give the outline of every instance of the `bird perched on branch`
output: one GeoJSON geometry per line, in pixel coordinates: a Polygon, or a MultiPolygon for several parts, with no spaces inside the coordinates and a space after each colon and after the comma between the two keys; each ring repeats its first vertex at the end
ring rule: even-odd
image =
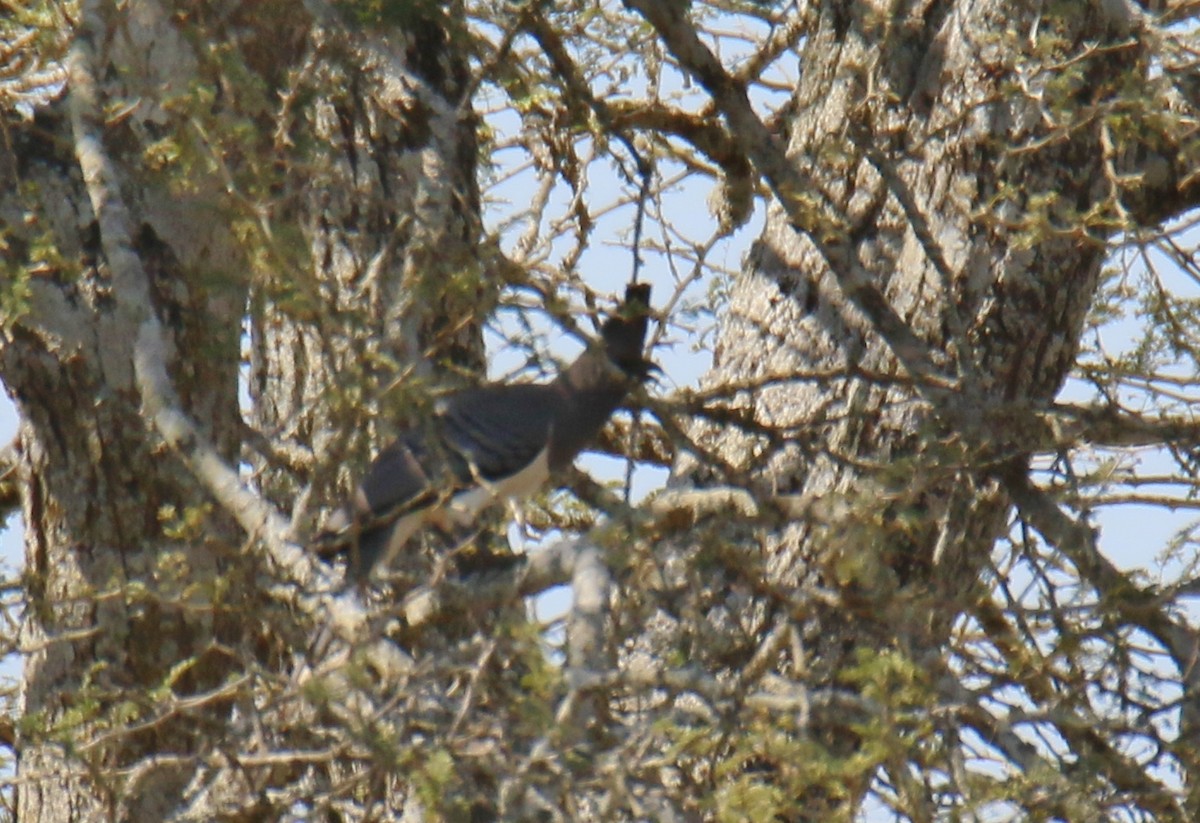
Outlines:
{"type": "Polygon", "coordinates": [[[347,553],[352,571],[361,578],[389,566],[409,539],[424,527],[434,526],[451,535],[471,528],[491,502],[526,498],[544,486],[550,477],[570,466],[579,452],[590,444],[633,387],[644,381],[656,367],[642,355],[649,317],[649,284],[628,285],[624,301],[602,326],[601,336],[549,384],[491,384],[452,393],[437,401],[432,418],[401,435],[378,455],[349,501],[330,518],[315,545],[321,554],[347,553]]]}

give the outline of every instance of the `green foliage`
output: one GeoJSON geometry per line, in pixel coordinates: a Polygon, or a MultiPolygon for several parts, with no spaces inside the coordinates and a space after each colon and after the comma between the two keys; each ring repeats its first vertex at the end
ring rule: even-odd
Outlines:
{"type": "Polygon", "coordinates": [[[426,752],[415,764],[416,768],[412,772],[416,791],[427,808],[441,810],[451,819],[456,819],[454,812],[466,811],[467,804],[460,789],[455,761],[451,753],[442,748],[426,752]]]}
{"type": "MultiPolygon", "coordinates": [[[[10,269],[0,280],[0,328],[8,329],[22,318],[30,309],[30,300],[32,295],[28,274],[24,272],[10,269]]],[[[5,239],[0,231],[0,253],[5,239]]]]}
{"type": "MultiPolygon", "coordinates": [[[[9,328],[20,320],[31,308],[30,302],[33,296],[33,278],[44,277],[70,280],[78,275],[79,264],[62,253],[53,229],[43,215],[31,210],[26,212],[21,226],[0,225],[0,328],[9,328]]],[[[20,192],[32,202],[36,202],[36,192],[33,183],[22,182],[20,192]]]]}
{"type": "Polygon", "coordinates": [[[517,652],[512,661],[512,668],[519,672],[516,693],[519,709],[524,720],[528,722],[531,728],[541,732],[551,727],[553,717],[548,710],[553,704],[553,700],[563,694],[563,672],[561,667],[554,664],[543,651],[544,638],[539,624],[529,621],[515,619],[504,621],[503,630],[512,638],[517,652]]]}
{"type": "MultiPolygon", "coordinates": [[[[27,68],[34,66],[49,66],[63,58],[71,32],[68,22],[79,18],[79,0],[21,0],[21,2],[5,2],[0,17],[0,45],[7,47],[11,44],[22,44],[21,51],[25,59],[20,61],[14,60],[14,64],[27,68]]],[[[6,103],[5,95],[0,90],[0,104],[6,103]]],[[[5,75],[10,78],[12,74],[6,70],[5,75]]]]}
{"type": "Polygon", "coordinates": [[[180,509],[173,504],[166,504],[160,507],[158,515],[163,527],[163,535],[171,540],[182,541],[198,540],[202,538],[209,528],[213,507],[211,503],[205,503],[180,509]]]}

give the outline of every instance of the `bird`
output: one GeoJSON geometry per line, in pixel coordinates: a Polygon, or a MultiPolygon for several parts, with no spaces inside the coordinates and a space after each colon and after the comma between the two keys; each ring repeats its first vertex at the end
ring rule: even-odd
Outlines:
{"type": "Polygon", "coordinates": [[[316,542],[320,555],[345,554],[351,573],[364,580],[389,568],[411,538],[423,529],[432,526],[452,535],[472,527],[491,503],[526,499],[574,463],[576,456],[590,445],[631,390],[646,381],[659,368],[642,355],[649,321],[650,285],[634,283],[627,287],[624,301],[602,325],[600,336],[549,383],[504,383],[488,384],[451,392],[437,401],[430,417],[406,431],[377,455],[351,496],[326,522],[316,542]]]}

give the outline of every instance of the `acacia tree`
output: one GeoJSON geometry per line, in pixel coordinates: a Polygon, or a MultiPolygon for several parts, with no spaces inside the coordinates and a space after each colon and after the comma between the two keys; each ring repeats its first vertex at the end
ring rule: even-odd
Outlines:
{"type": "MultiPolygon", "coordinates": [[[[307,3],[57,4],[18,10],[5,21],[0,372],[23,417],[4,501],[19,501],[26,524],[26,570],[13,587],[25,673],[13,728],[15,806],[26,820],[263,818],[842,819],[879,803],[912,820],[1006,813],[1040,819],[1189,819],[1197,815],[1197,630],[1185,607],[1196,581],[1190,528],[1171,542],[1163,579],[1123,571],[1101,552],[1088,513],[1114,503],[1189,507],[1198,432],[1187,411],[1194,375],[1193,305],[1173,284],[1200,276],[1185,219],[1198,197],[1195,4],[1071,3],[580,4],[307,3]],[[389,584],[359,594],[303,550],[303,540],[384,438],[416,419],[440,388],[482,378],[487,323],[539,372],[548,325],[578,335],[601,297],[588,275],[612,226],[623,230],[633,273],[659,282],[660,351],[681,340],[712,348],[701,386],[636,397],[649,412],[611,427],[604,449],[672,469],[669,487],[640,505],[581,474],[526,511],[526,531],[559,536],[523,561],[481,574],[461,553],[426,545],[389,584]],[[563,642],[519,608],[523,599],[563,582],[574,589],[563,642]],[[715,261],[761,203],[766,219],[741,269],[722,273],[715,261]],[[1129,355],[1109,355],[1094,330],[1123,312],[1145,325],[1129,355]],[[1179,269],[1105,270],[1119,249],[1167,254],[1179,269]],[[1146,479],[1131,460],[1137,449],[1156,449],[1168,468],[1146,479]],[[1071,404],[1055,398],[1073,369],[1092,390],[1071,404]]],[[[502,524],[478,541],[503,543],[502,524]]]]}

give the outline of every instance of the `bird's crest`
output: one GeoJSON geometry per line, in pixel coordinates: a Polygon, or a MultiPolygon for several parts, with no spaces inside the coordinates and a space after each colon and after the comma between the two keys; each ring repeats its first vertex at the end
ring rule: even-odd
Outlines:
{"type": "Polygon", "coordinates": [[[648,326],[650,311],[649,301],[651,289],[649,284],[634,283],[627,286],[624,300],[613,315],[602,325],[601,334],[606,352],[611,360],[627,373],[640,379],[645,379],[655,365],[643,357],[643,348],[648,326]]]}

